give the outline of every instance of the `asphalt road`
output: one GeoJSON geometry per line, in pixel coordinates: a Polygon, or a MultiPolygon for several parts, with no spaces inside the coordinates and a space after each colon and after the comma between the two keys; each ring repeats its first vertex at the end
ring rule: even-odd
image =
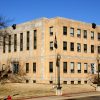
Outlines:
{"type": "Polygon", "coordinates": [[[90,97],[86,97],[74,99],[63,99],[66,100],[100,100],[100,96],[92,96],[90,97]]]}

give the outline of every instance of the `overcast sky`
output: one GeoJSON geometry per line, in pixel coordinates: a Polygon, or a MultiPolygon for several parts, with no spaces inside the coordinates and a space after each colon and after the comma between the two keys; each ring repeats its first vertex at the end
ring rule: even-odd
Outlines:
{"type": "Polygon", "coordinates": [[[95,23],[99,25],[100,25],[100,0],[0,0],[0,15],[6,16],[6,17],[14,19],[10,24],[17,23],[15,24],[21,23],[35,19],[42,18],[40,17],[45,17],[50,18],[59,16],[62,17],[68,18],[85,22],[92,23],[94,22],[95,23]]]}

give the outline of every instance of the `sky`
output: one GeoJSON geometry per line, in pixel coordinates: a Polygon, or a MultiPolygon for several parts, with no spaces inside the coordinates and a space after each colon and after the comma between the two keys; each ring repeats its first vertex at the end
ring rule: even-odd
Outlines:
{"type": "Polygon", "coordinates": [[[100,25],[100,0],[0,0],[0,14],[1,16],[5,16],[6,18],[13,19],[10,23],[10,25],[13,24],[17,24],[32,20],[37,19],[43,17],[51,18],[56,17],[63,17],[75,20],[91,23],[97,23],[95,24],[100,25]]]}

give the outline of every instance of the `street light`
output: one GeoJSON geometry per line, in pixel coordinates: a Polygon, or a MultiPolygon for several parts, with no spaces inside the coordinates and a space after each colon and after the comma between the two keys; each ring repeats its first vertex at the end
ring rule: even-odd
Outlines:
{"type": "Polygon", "coordinates": [[[56,94],[58,95],[62,95],[61,89],[62,87],[60,85],[60,63],[61,55],[59,54],[57,54],[56,67],[57,65],[57,89],[56,94]]]}

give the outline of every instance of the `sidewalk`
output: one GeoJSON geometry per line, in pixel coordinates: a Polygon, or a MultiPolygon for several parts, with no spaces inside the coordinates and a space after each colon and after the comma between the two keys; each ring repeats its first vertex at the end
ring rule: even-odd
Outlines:
{"type": "Polygon", "coordinates": [[[59,100],[72,99],[85,97],[94,96],[100,96],[100,92],[87,92],[83,93],[79,93],[67,94],[60,96],[54,96],[40,97],[35,97],[27,99],[19,99],[22,100],[59,100]]]}

